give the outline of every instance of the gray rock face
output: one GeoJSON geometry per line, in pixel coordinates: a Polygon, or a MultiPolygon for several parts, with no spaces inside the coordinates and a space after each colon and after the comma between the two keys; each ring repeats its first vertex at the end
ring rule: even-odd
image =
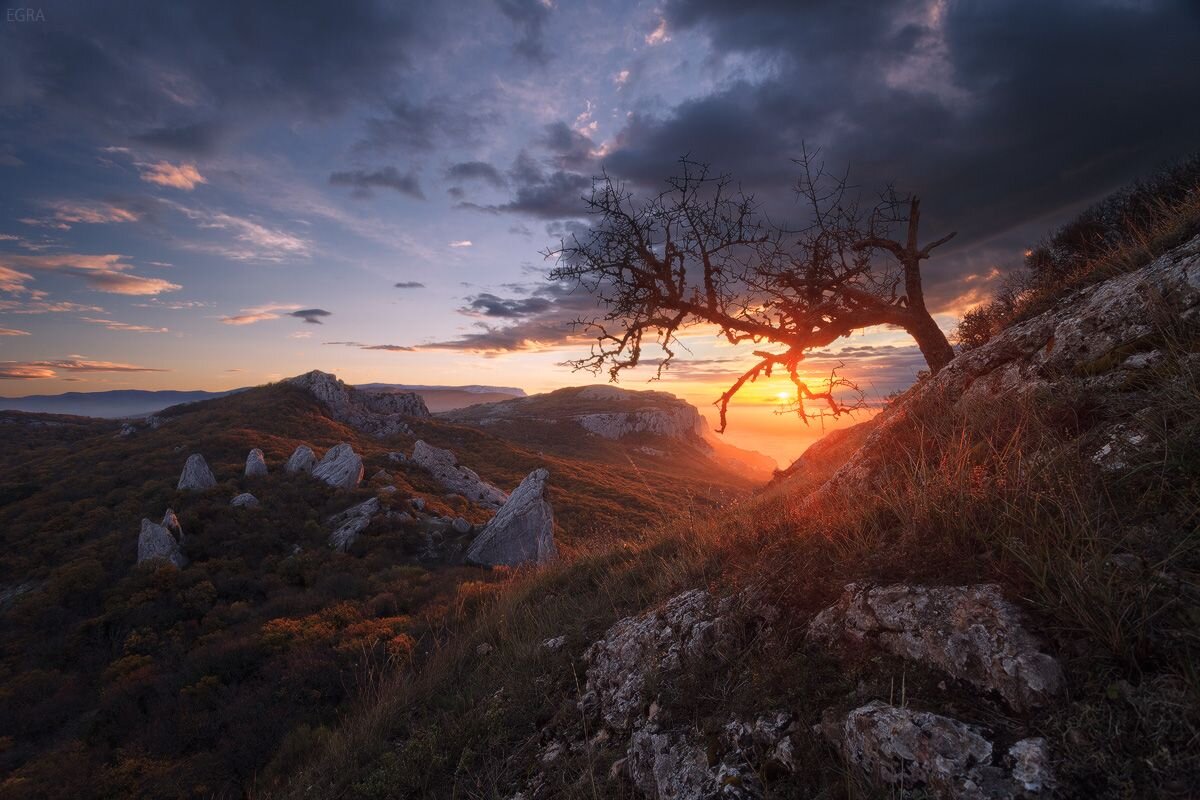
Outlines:
{"type": "Polygon", "coordinates": [[[811,640],[833,645],[868,645],[941,670],[955,678],[1000,695],[1012,708],[1021,711],[1044,705],[1061,689],[1062,671],[1056,660],[1039,650],[1037,641],[1022,624],[1019,611],[1002,597],[999,587],[993,584],[950,587],[896,585],[874,588],[849,584],[836,604],[822,611],[809,625],[808,636],[811,640]]]}
{"type": "Polygon", "coordinates": [[[189,456],[186,462],[177,485],[177,490],[205,490],[216,486],[215,478],[202,455],[197,453],[189,456]]]}
{"type": "Polygon", "coordinates": [[[353,489],[363,480],[364,468],[361,457],[355,453],[351,445],[347,443],[341,443],[328,451],[314,469],[312,473],[314,477],[336,488],[347,489],[353,489]]]}
{"type": "Polygon", "coordinates": [[[230,502],[231,507],[248,508],[257,508],[260,504],[257,498],[252,493],[243,493],[234,497],[230,502]]]}
{"type": "Polygon", "coordinates": [[[471,523],[461,516],[453,519],[451,523],[451,526],[455,533],[462,534],[466,534],[470,532],[472,528],[471,523]]]}
{"type": "Polygon", "coordinates": [[[327,520],[327,524],[334,528],[328,540],[329,546],[338,552],[346,552],[368,526],[373,518],[380,510],[380,502],[378,498],[374,497],[351,507],[327,520]]]}
{"type": "Polygon", "coordinates": [[[553,537],[554,519],[553,510],[546,498],[546,482],[550,474],[544,468],[530,473],[493,518],[484,528],[471,544],[465,557],[468,561],[475,564],[513,566],[545,563],[558,557],[553,537]]]}
{"type": "MultiPolygon", "coordinates": [[[[604,438],[616,440],[632,435],[641,433],[678,438],[690,436],[702,437],[704,433],[704,424],[697,410],[686,403],[680,403],[669,408],[652,408],[626,412],[597,413],[582,415],[576,419],[585,430],[604,438]]],[[[589,391],[598,387],[589,387],[589,391]]]]}
{"type": "Polygon", "coordinates": [[[173,509],[168,508],[165,513],[161,523],[161,526],[167,529],[181,546],[184,544],[184,534],[178,518],[173,509]]]}
{"type": "Polygon", "coordinates": [[[285,470],[288,474],[308,473],[312,472],[317,462],[315,454],[309,446],[305,445],[300,445],[294,451],[286,463],[285,470]]]}
{"type": "Polygon", "coordinates": [[[258,448],[254,448],[249,453],[246,460],[244,476],[248,478],[259,477],[263,477],[267,475],[268,471],[263,452],[258,448]]]}
{"type": "Polygon", "coordinates": [[[178,568],[183,568],[188,562],[180,547],[180,543],[166,527],[154,523],[147,519],[143,518],[138,541],[138,564],[150,561],[163,561],[171,564],[178,568]]]}
{"type": "Polygon", "coordinates": [[[450,451],[432,446],[419,439],[414,446],[411,460],[418,466],[426,470],[445,488],[481,505],[497,509],[507,500],[507,495],[500,489],[482,480],[479,475],[466,467],[459,465],[456,456],[450,451]]]}
{"type": "Polygon", "coordinates": [[[908,790],[923,789],[932,796],[952,800],[1009,800],[1048,794],[1053,784],[1045,742],[1041,739],[1024,739],[1013,745],[1005,757],[999,757],[992,743],[973,727],[948,717],[874,701],[852,711],[841,721],[829,717],[819,727],[848,761],[879,783],[908,790]]]}
{"type": "Polygon", "coordinates": [[[334,375],[315,370],[285,381],[308,391],[325,406],[332,418],[367,433],[381,437],[402,433],[411,434],[411,429],[407,423],[408,418],[429,418],[430,414],[422,398],[415,393],[359,390],[348,386],[334,375]]]}

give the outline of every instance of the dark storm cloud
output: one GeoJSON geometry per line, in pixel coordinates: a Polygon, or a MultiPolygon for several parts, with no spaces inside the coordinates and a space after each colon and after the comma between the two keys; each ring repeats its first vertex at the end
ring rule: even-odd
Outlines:
{"type": "Polygon", "coordinates": [[[476,323],[477,329],[454,339],[420,345],[417,349],[455,350],[485,353],[498,353],[557,346],[570,343],[581,343],[587,334],[576,325],[577,321],[590,321],[601,314],[596,297],[566,285],[554,283],[509,287],[522,297],[503,298],[490,294],[482,294],[469,299],[468,304],[459,311],[465,315],[517,320],[510,324],[476,323]]]}
{"type": "Polygon", "coordinates": [[[289,316],[300,319],[309,324],[323,324],[321,318],[331,316],[332,312],[322,309],[314,308],[312,309],[302,309],[291,312],[289,316]]]}
{"type": "Polygon", "coordinates": [[[425,284],[415,281],[396,282],[393,287],[400,289],[412,289],[425,288],[425,284]]]}
{"type": "Polygon", "coordinates": [[[108,141],[127,137],[169,150],[196,151],[211,147],[225,128],[247,126],[276,114],[326,119],[362,99],[376,99],[380,87],[393,83],[410,61],[410,51],[429,37],[437,12],[437,4],[369,2],[347,4],[273,1],[252,3],[224,0],[202,3],[164,3],[151,0],[122,4],[120,13],[102,3],[68,0],[47,6],[45,24],[5,27],[3,44],[5,69],[0,70],[0,107],[36,121],[52,134],[76,135],[80,132],[108,141]]]}
{"type": "Polygon", "coordinates": [[[446,171],[446,178],[458,181],[479,180],[501,189],[507,185],[507,181],[497,168],[491,164],[480,161],[471,161],[453,164],[446,171]]]}
{"type": "Polygon", "coordinates": [[[496,0],[497,5],[502,14],[515,25],[521,36],[514,45],[514,52],[523,57],[538,64],[544,64],[550,59],[545,47],[543,31],[551,11],[551,7],[540,0],[496,0]]]}
{"type": "Polygon", "coordinates": [[[484,205],[468,202],[460,203],[458,207],[492,213],[513,213],[548,219],[578,218],[587,212],[584,197],[590,193],[592,182],[592,175],[563,169],[547,169],[527,152],[521,152],[507,175],[515,189],[512,197],[507,203],[484,205]]]}
{"type": "Polygon", "coordinates": [[[967,253],[1014,253],[1071,209],[1150,168],[1195,148],[1200,140],[1200,105],[1188,100],[1197,94],[1195,53],[1200,51],[1200,5],[1182,0],[1097,4],[1079,0],[945,3],[938,19],[927,2],[796,2],[781,0],[732,5],[714,0],[675,0],[664,8],[669,29],[700,31],[709,37],[717,57],[738,56],[772,66],[762,79],[735,81],[662,114],[634,113],[604,163],[614,173],[657,189],[683,153],[732,172],[780,214],[798,216],[787,191],[795,176],[788,159],[798,155],[803,142],[822,146],[828,163],[838,169],[850,164],[854,181],[871,190],[890,180],[922,195],[926,237],[958,229],[957,254],[949,249],[931,261],[927,277],[935,294],[948,300],[948,281],[962,277],[967,253]]]}
{"type": "Polygon", "coordinates": [[[389,166],[374,171],[358,170],[331,173],[329,180],[331,185],[353,187],[355,196],[362,198],[370,197],[372,188],[388,188],[417,199],[425,199],[417,175],[411,171],[402,175],[395,167],[389,166]]]}
{"type": "Polygon", "coordinates": [[[570,128],[564,121],[547,124],[541,143],[555,154],[555,159],[559,166],[569,169],[591,168],[594,162],[592,155],[594,143],[590,138],[570,128]]]}

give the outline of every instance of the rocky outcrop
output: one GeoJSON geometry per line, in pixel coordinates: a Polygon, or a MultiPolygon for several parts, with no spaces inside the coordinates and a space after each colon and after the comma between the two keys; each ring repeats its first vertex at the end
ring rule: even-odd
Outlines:
{"type": "Polygon", "coordinates": [[[268,474],[268,470],[262,450],[258,448],[253,448],[249,453],[246,460],[244,475],[247,478],[264,477],[268,474]]]}
{"type": "Polygon", "coordinates": [[[230,502],[230,507],[245,508],[258,508],[260,504],[259,500],[251,493],[243,493],[234,497],[230,502]]]}
{"type": "Polygon", "coordinates": [[[189,456],[183,469],[177,485],[177,490],[191,490],[202,491],[216,486],[216,480],[212,472],[201,454],[196,453],[189,456]]]}
{"type": "Polygon", "coordinates": [[[944,716],[873,701],[840,718],[830,714],[819,728],[850,763],[858,767],[873,780],[886,786],[908,790],[922,790],[930,796],[950,800],[1009,800],[1050,795],[1053,783],[1045,740],[1038,738],[1022,739],[1000,755],[990,740],[974,727],[944,716]]]}
{"type": "Polygon", "coordinates": [[[434,479],[446,489],[463,496],[480,505],[498,509],[507,499],[507,494],[493,485],[482,480],[478,474],[466,467],[459,464],[453,452],[432,446],[419,439],[414,445],[411,461],[431,474],[434,479]]]}
{"type": "Polygon", "coordinates": [[[334,375],[315,370],[285,382],[309,391],[326,408],[331,418],[364,432],[380,437],[413,433],[406,420],[412,418],[428,418],[430,414],[422,398],[414,392],[391,392],[356,389],[348,386],[334,375]]]}
{"type": "Polygon", "coordinates": [[[355,489],[363,479],[364,466],[361,458],[348,443],[342,443],[327,451],[323,458],[312,471],[314,477],[336,488],[345,489],[355,489]]]}
{"type": "MultiPolygon", "coordinates": [[[[554,539],[554,516],[552,508],[546,497],[546,483],[550,475],[544,468],[530,473],[470,545],[465,559],[474,564],[514,566],[545,563],[558,557],[554,539]]],[[[455,530],[459,531],[459,524],[455,521],[455,530]]]]}
{"type": "Polygon", "coordinates": [[[327,525],[334,528],[328,539],[329,546],[338,552],[346,552],[369,525],[372,519],[380,511],[380,501],[376,496],[351,507],[327,520],[327,525]]]}
{"type": "Polygon", "coordinates": [[[187,559],[182,550],[180,542],[172,532],[162,525],[156,524],[143,517],[138,540],[138,564],[153,561],[159,561],[168,563],[178,568],[182,568],[188,564],[187,559]]]}
{"type": "Polygon", "coordinates": [[[875,647],[900,657],[933,667],[983,690],[996,692],[1010,706],[1020,712],[1046,704],[1062,687],[1062,671],[1056,660],[1039,649],[1037,641],[1023,625],[1019,611],[1003,598],[999,586],[992,584],[940,587],[901,585],[874,587],[849,584],[837,603],[818,614],[808,626],[808,639],[825,644],[875,647]]]}
{"type": "Polygon", "coordinates": [[[703,421],[696,409],[685,403],[667,408],[652,408],[633,411],[585,414],[577,418],[578,424],[589,432],[607,439],[617,440],[636,434],[646,434],[676,438],[682,438],[690,435],[699,438],[704,434],[703,421]]]}
{"type": "Polygon", "coordinates": [[[169,507],[164,514],[164,516],[160,524],[167,529],[181,546],[184,544],[184,534],[181,525],[175,512],[169,507]]]}
{"type": "Polygon", "coordinates": [[[299,445],[293,452],[286,463],[285,468],[285,472],[289,474],[311,473],[316,465],[317,461],[315,454],[311,448],[307,445],[299,445]]]}

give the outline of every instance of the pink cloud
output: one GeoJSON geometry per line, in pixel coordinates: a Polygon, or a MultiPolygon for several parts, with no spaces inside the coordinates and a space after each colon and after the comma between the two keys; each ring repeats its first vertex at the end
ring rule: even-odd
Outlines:
{"type": "Polygon", "coordinates": [[[191,192],[198,184],[208,183],[206,179],[201,175],[194,164],[188,163],[177,165],[164,161],[160,161],[152,164],[139,164],[142,180],[159,185],[191,192]]]}

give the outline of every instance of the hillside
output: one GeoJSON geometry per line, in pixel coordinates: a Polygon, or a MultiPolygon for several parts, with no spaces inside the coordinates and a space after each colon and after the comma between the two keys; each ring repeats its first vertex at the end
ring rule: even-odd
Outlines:
{"type": "Polygon", "coordinates": [[[713,514],[682,514],[648,529],[639,539],[511,578],[453,617],[444,646],[389,682],[311,752],[315,761],[294,778],[285,797],[737,798],[784,797],[1091,798],[1192,797],[1200,781],[1200,689],[1194,668],[1200,610],[1200,369],[1200,244],[1199,237],[1143,265],[1061,296],[1051,309],[1005,329],[897,399],[874,422],[812,449],[767,492],[713,514]]]}
{"type": "Polygon", "coordinates": [[[462,565],[458,554],[470,538],[449,523],[459,517],[476,531],[495,511],[451,492],[411,459],[417,439],[450,450],[484,479],[509,492],[536,468],[548,469],[558,548],[566,558],[619,541],[678,508],[704,513],[747,493],[754,484],[711,463],[621,463],[618,443],[598,453],[512,443],[488,431],[421,415],[424,409],[391,392],[376,407],[411,409],[402,422],[384,414],[373,429],[398,431],[381,438],[331,418],[356,419],[295,384],[281,383],[166,409],[153,421],[126,427],[116,421],[11,413],[0,415],[0,761],[0,797],[234,797],[278,784],[298,765],[293,759],[324,737],[348,705],[374,692],[379,676],[436,647],[448,617],[461,611],[511,573],[462,565]],[[283,464],[301,443],[321,454],[343,441],[362,457],[366,482],[357,490],[336,490],[304,474],[284,474],[283,464]],[[189,564],[183,569],[137,564],[139,519],[158,520],[169,507],[178,514],[189,564]],[[330,519],[337,513],[375,498],[381,509],[343,555],[329,549],[330,519]],[[179,491],[175,482],[190,453],[201,453],[216,476],[216,487],[200,492],[179,491]],[[264,478],[243,475],[249,449],[261,448],[269,471],[264,478]],[[252,492],[258,507],[230,508],[230,498],[252,492]]]}
{"type": "Polygon", "coordinates": [[[629,391],[610,385],[568,388],[529,397],[472,406],[443,414],[444,419],[476,426],[508,440],[558,453],[588,452],[591,459],[617,465],[636,464],[667,469],[684,459],[693,469],[741,472],[754,481],[767,481],[776,466],[774,460],[756,452],[744,450],[725,443],[709,429],[706,421],[694,407],[670,394],[658,391],[629,391]]]}

